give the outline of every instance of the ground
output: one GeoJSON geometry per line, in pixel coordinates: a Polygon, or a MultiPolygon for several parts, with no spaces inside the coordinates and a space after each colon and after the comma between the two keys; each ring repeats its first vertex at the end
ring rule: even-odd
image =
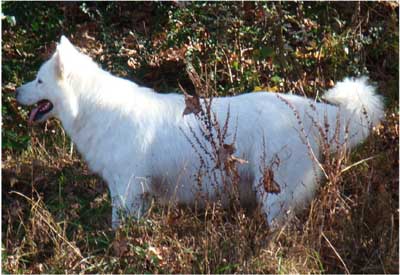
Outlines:
{"type": "Polygon", "coordinates": [[[398,2],[339,2],[333,3],[291,2],[238,2],[234,4],[198,2],[62,2],[2,2],[2,262],[3,271],[12,273],[244,273],[399,273],[398,150],[398,2]],[[56,120],[31,127],[27,126],[27,110],[17,106],[14,96],[15,87],[33,78],[40,64],[50,56],[61,34],[65,34],[83,51],[111,72],[162,92],[185,90],[192,94],[196,89],[185,69],[192,66],[218,95],[229,95],[247,92],[289,92],[318,99],[324,91],[346,76],[368,75],[375,83],[386,104],[386,117],[366,142],[352,151],[334,156],[326,155],[322,163],[330,176],[321,180],[321,186],[311,206],[297,217],[294,222],[277,231],[270,231],[259,212],[236,208],[224,210],[218,205],[211,205],[204,211],[182,207],[161,208],[155,202],[146,216],[140,221],[128,221],[114,232],[110,227],[111,213],[109,193],[102,179],[91,173],[56,120]]]}

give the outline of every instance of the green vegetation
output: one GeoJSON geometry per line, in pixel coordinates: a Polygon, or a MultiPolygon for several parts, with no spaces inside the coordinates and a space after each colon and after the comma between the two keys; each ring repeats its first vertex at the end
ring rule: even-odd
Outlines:
{"type": "MultiPolygon", "coordinates": [[[[63,273],[67,272],[108,273],[298,273],[397,273],[399,268],[398,241],[398,137],[399,133],[398,118],[398,40],[399,11],[397,2],[238,2],[232,3],[214,2],[2,2],[2,266],[6,273],[63,273]],[[153,204],[148,215],[141,221],[129,221],[115,232],[110,229],[111,209],[107,188],[100,178],[90,173],[66,136],[59,122],[54,120],[28,128],[26,123],[28,111],[18,106],[14,98],[14,89],[34,77],[40,64],[51,55],[62,33],[67,35],[71,41],[108,71],[163,92],[177,91],[180,84],[187,91],[195,91],[191,78],[184,72],[188,63],[197,71],[205,73],[220,96],[254,91],[289,92],[318,99],[321,93],[346,76],[369,75],[387,101],[386,119],[366,142],[345,159],[339,173],[324,182],[309,210],[279,232],[269,232],[259,212],[251,213],[242,210],[233,213],[211,205],[204,212],[179,207],[161,208],[153,204]]],[[[322,165],[335,165],[335,160],[330,159],[322,165]]]]}

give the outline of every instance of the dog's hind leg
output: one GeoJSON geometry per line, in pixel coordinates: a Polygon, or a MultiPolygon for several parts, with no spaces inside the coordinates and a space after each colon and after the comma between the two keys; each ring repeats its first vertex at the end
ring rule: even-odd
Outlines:
{"type": "Polygon", "coordinates": [[[279,227],[286,216],[286,205],[284,201],[279,194],[271,193],[271,191],[266,189],[262,182],[264,178],[258,177],[259,181],[255,182],[257,199],[262,211],[269,226],[271,228],[279,227]]]}
{"type": "Polygon", "coordinates": [[[282,158],[280,165],[267,165],[262,169],[255,171],[255,177],[253,185],[256,191],[258,201],[270,227],[281,227],[285,221],[290,221],[295,213],[305,208],[313,196],[317,187],[318,179],[321,171],[315,165],[312,159],[306,154],[296,154],[292,153],[290,157],[286,159],[282,158]]]}

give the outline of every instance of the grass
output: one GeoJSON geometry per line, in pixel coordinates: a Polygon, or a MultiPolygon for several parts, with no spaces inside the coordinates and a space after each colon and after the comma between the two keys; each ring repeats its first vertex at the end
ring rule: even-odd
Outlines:
{"type": "Polygon", "coordinates": [[[2,3],[6,16],[16,15],[17,26],[3,21],[2,146],[2,267],[4,272],[15,273],[334,273],[399,273],[398,139],[399,135],[398,106],[398,15],[389,3],[361,3],[361,11],[352,16],[358,5],[348,7],[341,3],[325,4],[264,3],[233,5],[194,3],[183,7],[162,3],[130,3],[53,5],[49,3],[36,3],[29,9],[37,14],[28,13],[25,4],[2,3]],[[344,75],[367,71],[378,83],[379,90],[388,99],[386,117],[364,144],[352,151],[337,155],[326,155],[322,164],[330,176],[321,180],[321,187],[308,209],[298,215],[293,222],[274,232],[270,231],[259,211],[225,210],[218,205],[208,205],[204,211],[179,206],[162,208],[153,202],[148,214],[139,221],[128,221],[115,231],[111,230],[111,208],[108,190],[102,179],[91,173],[66,136],[59,122],[55,120],[28,129],[25,124],[27,113],[16,106],[12,93],[14,88],[31,77],[53,46],[48,42],[57,40],[59,28],[75,36],[73,40],[108,70],[160,90],[176,90],[179,82],[189,92],[195,90],[190,77],[182,73],[188,60],[198,72],[206,63],[212,68],[209,72],[213,90],[223,94],[268,88],[273,91],[286,91],[317,98],[319,92],[344,75]],[[282,43],[296,48],[276,51],[282,43]],[[44,19],[52,21],[47,27],[40,24],[44,19]],[[120,19],[111,20],[105,12],[120,19]],[[344,47],[348,47],[350,54],[345,54],[344,47]],[[358,30],[366,36],[357,37],[358,30]],[[35,29],[29,28],[36,19],[35,29]]]}
{"type": "MultiPolygon", "coordinates": [[[[258,211],[250,212],[238,208],[236,212],[224,210],[218,205],[208,205],[204,212],[182,207],[160,208],[153,202],[150,212],[140,221],[128,221],[114,232],[110,228],[111,207],[108,192],[102,180],[91,174],[76,152],[71,150],[69,140],[63,137],[61,125],[56,121],[47,122],[48,135],[35,135],[44,128],[36,125],[33,130],[33,146],[22,154],[3,160],[3,268],[10,273],[53,273],[76,272],[95,273],[99,272],[120,273],[332,273],[356,272],[371,273],[395,273],[398,268],[398,193],[396,164],[398,149],[396,141],[398,137],[397,115],[392,113],[370,138],[351,155],[352,159],[344,160],[343,174],[323,184],[308,210],[300,215],[293,224],[289,224],[277,232],[270,232],[262,216],[258,211]],[[382,181],[382,177],[393,180],[382,181]]],[[[327,161],[324,165],[333,166],[332,162],[327,161]]]]}

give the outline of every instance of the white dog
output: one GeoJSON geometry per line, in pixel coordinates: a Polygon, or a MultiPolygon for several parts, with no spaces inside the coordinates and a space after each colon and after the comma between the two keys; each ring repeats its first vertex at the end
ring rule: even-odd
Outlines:
{"type": "MultiPolygon", "coordinates": [[[[24,105],[38,104],[31,112],[29,122],[43,121],[50,117],[57,117],[92,170],[100,174],[108,184],[113,204],[112,225],[120,223],[119,209],[127,210],[130,215],[142,216],[148,195],[156,197],[163,203],[175,202],[185,204],[204,203],[201,198],[213,201],[218,198],[217,193],[226,194],[221,183],[214,184],[210,178],[204,177],[201,185],[197,184],[195,178],[200,166],[200,159],[187,138],[191,136],[190,127],[206,143],[199,131],[199,124],[194,114],[183,115],[185,108],[185,96],[177,94],[159,94],[150,89],[114,76],[103,70],[87,56],[80,52],[63,36],[54,55],[42,65],[35,80],[17,88],[17,101],[24,105]]],[[[321,135],[315,124],[326,125],[329,141],[340,130],[340,142],[346,142],[351,147],[361,142],[368,135],[370,128],[383,118],[383,101],[367,83],[367,78],[345,80],[326,93],[324,99],[332,104],[319,103],[294,95],[260,92],[231,97],[214,98],[212,108],[223,125],[229,105],[231,118],[227,137],[232,140],[236,133],[236,156],[249,161],[239,166],[240,182],[239,189],[241,202],[246,203],[256,200],[265,214],[270,225],[283,219],[288,212],[302,208],[314,193],[321,170],[315,161],[320,154],[321,135]],[[279,191],[271,193],[265,192],[262,167],[269,165],[273,171],[273,181],[279,185],[279,191]],[[271,165],[278,158],[280,165],[271,165]],[[340,129],[336,129],[338,119],[340,123],[340,129]]]]}

